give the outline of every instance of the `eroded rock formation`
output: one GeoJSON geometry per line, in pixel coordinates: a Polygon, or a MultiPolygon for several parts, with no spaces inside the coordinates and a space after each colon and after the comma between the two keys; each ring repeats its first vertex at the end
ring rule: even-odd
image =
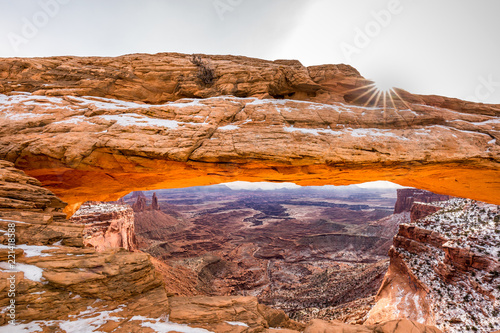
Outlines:
{"type": "Polygon", "coordinates": [[[145,195],[141,192],[134,192],[131,198],[136,200],[132,205],[132,207],[133,211],[137,213],[141,212],[150,211],[159,211],[160,209],[157,196],[156,197],[156,193],[153,193],[153,195],[151,199],[151,203],[149,206],[147,203],[147,199],[145,195]],[[137,193],[142,193],[140,194],[135,194],[137,193]]]}
{"type": "Polygon", "coordinates": [[[146,211],[147,209],[147,201],[145,197],[138,197],[135,203],[131,206],[134,212],[139,212],[146,211]]]}
{"type": "MultiPolygon", "coordinates": [[[[1,280],[0,289],[2,293],[0,300],[2,311],[0,318],[0,325],[4,325],[11,319],[6,308],[11,299],[15,299],[15,314],[18,323],[59,319],[61,323],[74,321],[71,316],[90,309],[89,313],[114,309],[120,310],[121,305],[130,302],[142,307],[133,312],[139,315],[160,316],[168,310],[168,301],[160,278],[149,259],[149,255],[142,253],[132,253],[116,249],[109,250],[99,253],[92,249],[85,249],[82,235],[84,226],[68,222],[62,210],[65,204],[47,190],[41,187],[39,182],[13,167],[11,163],[0,160],[0,185],[2,189],[1,196],[3,204],[0,210],[0,228],[2,232],[0,250],[2,260],[0,272],[1,280]],[[7,297],[9,286],[7,278],[16,275],[16,298],[7,297]],[[13,247],[16,254],[14,263],[5,261],[13,247]],[[158,302],[153,309],[145,300],[158,302]],[[14,237],[16,241],[14,246],[7,241],[14,237]]],[[[29,326],[32,330],[38,327],[51,325],[41,323],[29,326]]],[[[69,332],[71,324],[64,330],[69,332]]],[[[64,323],[60,327],[64,329],[64,323]]]]}
{"type": "Polygon", "coordinates": [[[271,309],[259,304],[254,297],[199,298],[175,297],[169,302],[165,281],[176,282],[156,269],[158,264],[152,262],[150,256],[141,252],[129,252],[123,249],[110,249],[100,252],[84,247],[82,237],[84,226],[66,221],[62,212],[65,204],[47,190],[40,187],[39,182],[13,167],[12,163],[0,161],[0,185],[2,189],[0,215],[1,240],[0,249],[0,293],[0,329],[10,330],[9,319],[11,299],[15,300],[16,329],[20,330],[49,332],[55,330],[69,333],[81,328],[122,333],[135,332],[165,332],[192,329],[185,325],[214,329],[217,333],[221,327],[224,332],[263,332],[272,325],[303,329],[302,325],[292,321],[281,311],[271,309]],[[15,274],[15,297],[8,297],[10,279],[15,274]],[[6,260],[13,251],[16,255],[13,267],[6,260]],[[197,316],[184,316],[189,309],[196,309],[197,316]],[[16,245],[8,246],[12,234],[16,236],[16,245]],[[204,312],[199,312],[200,304],[204,304],[204,312]],[[165,320],[170,315],[171,321],[165,320]]]}
{"type": "Polygon", "coordinates": [[[410,220],[413,221],[417,221],[442,209],[439,205],[435,205],[431,203],[414,202],[410,210],[410,220]]]}
{"type": "Polygon", "coordinates": [[[84,232],[83,237],[85,245],[94,247],[98,251],[103,251],[113,248],[124,248],[128,250],[132,250],[137,249],[135,235],[134,212],[130,206],[110,203],[96,202],[85,202],[79,209],[70,219],[71,222],[84,225],[84,232]]]}
{"type": "Polygon", "coordinates": [[[430,327],[404,319],[394,320],[385,323],[373,325],[367,325],[363,326],[359,325],[348,325],[341,322],[328,322],[320,320],[313,320],[310,326],[305,329],[304,333],[393,333],[397,332],[416,333],[441,333],[441,331],[433,327],[430,327]]]}
{"type": "Polygon", "coordinates": [[[0,63],[2,70],[0,78],[2,118],[0,122],[0,158],[11,161],[39,179],[70,204],[68,211],[74,211],[80,203],[89,200],[114,200],[133,190],[144,188],[169,188],[236,180],[292,181],[311,185],[352,183],[383,179],[436,192],[494,202],[500,197],[495,180],[499,178],[498,106],[477,104],[435,96],[416,96],[400,90],[393,94],[394,106],[390,103],[384,108],[381,100],[363,100],[362,96],[370,87],[357,89],[369,83],[347,65],[331,65],[306,68],[295,61],[270,61],[228,56],[203,56],[215,69],[214,83],[208,86],[197,78],[198,67],[188,55],[172,54],[132,55],[114,58],[92,58],[60,57],[36,59],[3,59],[0,63]]]}
{"type": "Polygon", "coordinates": [[[425,203],[430,203],[432,202],[449,200],[451,196],[436,194],[428,191],[412,188],[407,189],[397,189],[397,197],[398,199],[395,206],[395,214],[403,212],[410,212],[412,208],[414,202],[425,203]]]}
{"type": "Polygon", "coordinates": [[[265,327],[279,327],[293,330],[295,332],[304,329],[304,325],[290,320],[282,311],[275,310],[258,303],[256,297],[216,297],[197,296],[193,297],[171,297],[172,310],[169,317],[175,322],[199,325],[215,332],[237,331],[242,332],[256,332],[261,331],[265,327]],[[241,326],[239,330],[233,326],[241,326]]]}
{"type": "Polygon", "coordinates": [[[377,296],[377,303],[370,313],[368,323],[397,318],[407,318],[429,325],[434,325],[446,332],[490,332],[500,327],[498,307],[500,303],[500,264],[498,260],[500,253],[500,213],[497,206],[477,202],[467,199],[452,199],[448,201],[425,204],[414,204],[412,211],[413,220],[411,224],[402,224],[390,250],[391,262],[388,272],[377,296]]]}
{"type": "Polygon", "coordinates": [[[153,192],[151,207],[152,210],[156,210],[156,211],[160,210],[159,204],[158,202],[158,198],[155,192],[154,194],[153,192]]]}
{"type": "MultiPolygon", "coordinates": [[[[320,188],[276,191],[234,191],[224,185],[194,189],[161,190],[157,194],[159,204],[166,212],[149,210],[135,213],[137,234],[142,241],[140,248],[173,267],[184,267],[188,273],[185,278],[195,282],[198,293],[213,295],[248,295],[257,296],[261,302],[286,311],[292,318],[306,318],[296,313],[305,309],[338,305],[355,299],[375,295],[389,264],[386,255],[395,232],[376,237],[367,223],[389,214],[395,198],[391,197],[394,193],[389,190],[370,197],[378,206],[365,205],[364,190],[346,190],[349,194],[326,191],[320,188]]],[[[126,202],[132,203],[138,195],[125,197],[126,202]]]]}
{"type": "Polygon", "coordinates": [[[450,196],[446,195],[438,194],[414,188],[404,188],[402,189],[398,189],[398,199],[394,208],[394,214],[411,211],[414,202],[427,203],[438,201],[445,201],[450,199],[450,196]]]}
{"type": "MultiPolygon", "coordinates": [[[[397,89],[394,105],[382,106],[382,100],[371,101],[362,87],[368,83],[352,67],[341,65],[306,67],[295,61],[264,61],[242,57],[204,56],[214,69],[213,80],[205,81],[199,77],[199,66],[184,54],[160,54],[102,58],[59,57],[34,59],[1,59],[0,70],[0,159],[14,163],[0,162],[0,227],[5,230],[10,222],[16,225],[18,245],[18,314],[27,329],[53,330],[54,325],[67,333],[75,323],[106,331],[130,332],[152,328],[175,331],[177,325],[161,318],[186,308],[198,313],[223,312],[208,324],[193,323],[197,327],[235,332],[264,332],[271,324],[298,329],[283,314],[263,315],[255,298],[174,298],[170,304],[163,284],[169,277],[159,275],[147,254],[113,249],[100,252],[83,248],[83,227],[66,221],[62,209],[72,213],[87,200],[115,200],[133,190],[201,185],[234,180],[292,181],[303,185],[343,184],[384,179],[446,194],[499,203],[499,106],[477,104],[436,96],[416,96],[397,89]],[[228,314],[235,303],[242,312],[228,314]],[[13,166],[21,168],[42,182],[27,176],[13,166]],[[41,183],[69,203],[68,207],[41,183]],[[213,310],[198,311],[207,306],[213,310]]],[[[482,212],[480,222],[473,203],[468,202],[458,208],[468,215],[460,230],[469,230],[475,237],[454,234],[456,228],[443,227],[442,220],[427,220],[440,212],[429,215],[391,249],[391,264],[371,320],[391,318],[385,308],[415,320],[454,329],[479,326],[478,321],[498,328],[498,300],[498,262],[493,256],[491,242],[498,242],[497,236],[478,232],[485,219],[482,212]],[[435,242],[434,233],[430,243],[410,234],[428,228],[449,240],[445,243],[435,242]],[[466,282],[440,296],[438,291],[457,280],[466,282]],[[455,311],[438,312],[451,302],[455,311]]],[[[394,333],[414,326],[419,333],[429,330],[421,325],[393,323],[388,326],[394,333]]],[[[325,246],[333,246],[337,236],[320,236],[300,245],[307,246],[317,241],[325,246]]],[[[9,268],[2,267],[2,292],[8,288],[5,278],[9,268]]],[[[281,255],[272,248],[260,252],[262,257],[281,255]]],[[[372,241],[371,237],[357,237],[363,247],[372,241]]],[[[0,304],[4,309],[10,300],[2,297],[0,304]]],[[[322,325],[317,331],[336,331],[322,325]]],[[[2,259],[7,257],[6,247],[0,250],[2,259]]],[[[8,237],[5,232],[1,240],[5,246],[8,237]]],[[[5,325],[6,312],[2,310],[1,319],[5,325]]],[[[494,209],[486,207],[488,217],[494,209]]]]}
{"type": "Polygon", "coordinates": [[[111,249],[101,252],[83,247],[82,235],[84,226],[66,221],[62,212],[65,204],[50,192],[40,187],[39,182],[13,167],[11,163],[0,160],[0,184],[1,190],[0,227],[2,231],[0,250],[1,263],[0,268],[0,305],[1,309],[0,326],[8,330],[10,297],[6,297],[10,285],[7,279],[15,275],[16,283],[16,330],[51,332],[55,330],[69,333],[81,328],[117,333],[184,331],[202,328],[217,332],[239,333],[246,332],[272,332],[297,333],[306,327],[289,319],[282,311],[273,309],[258,303],[255,297],[167,297],[176,293],[189,293],[189,289],[179,289],[175,292],[167,292],[164,282],[176,284],[183,276],[181,271],[173,272],[167,268],[168,273],[157,270],[161,263],[153,263],[147,254],[140,252],[129,252],[123,249],[111,249]],[[15,246],[16,264],[12,268],[6,261],[10,250],[7,244],[12,232],[18,240],[15,246]],[[269,330],[269,326],[282,328],[269,330]],[[13,223],[16,231],[10,231],[13,223]]]}

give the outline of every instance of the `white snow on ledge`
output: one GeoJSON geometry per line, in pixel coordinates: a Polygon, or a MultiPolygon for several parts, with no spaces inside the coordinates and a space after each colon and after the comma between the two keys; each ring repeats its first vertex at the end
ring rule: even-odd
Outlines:
{"type": "Polygon", "coordinates": [[[148,327],[159,333],[177,332],[182,333],[215,333],[208,330],[201,328],[193,328],[185,324],[181,324],[170,322],[169,323],[168,319],[164,321],[160,319],[153,319],[141,316],[135,316],[130,319],[132,321],[142,321],[141,326],[144,327],[148,327]]]}
{"type": "Polygon", "coordinates": [[[43,269],[38,267],[34,265],[30,265],[26,264],[18,263],[15,264],[15,268],[13,269],[10,268],[10,264],[6,262],[0,262],[0,268],[6,270],[10,272],[18,272],[22,271],[24,273],[24,277],[27,279],[37,282],[41,282],[42,275],[43,271],[43,269]]]}
{"type": "Polygon", "coordinates": [[[285,126],[283,127],[286,132],[300,132],[306,134],[311,134],[317,136],[320,134],[328,134],[337,136],[345,134],[349,134],[354,137],[391,137],[399,140],[408,141],[409,139],[405,137],[394,134],[391,130],[371,128],[356,128],[358,129],[348,128],[337,131],[330,129],[323,129],[301,128],[295,128],[293,125],[289,127],[285,126]]]}
{"type": "Polygon", "coordinates": [[[241,322],[230,321],[226,321],[227,324],[234,326],[238,326],[249,327],[249,325],[245,323],[241,322]]]}
{"type": "Polygon", "coordinates": [[[410,140],[409,139],[405,137],[399,136],[395,134],[389,130],[382,129],[364,128],[360,128],[356,129],[349,129],[351,136],[358,137],[376,136],[377,137],[383,136],[387,137],[391,137],[406,141],[410,140]]]}
{"type": "Polygon", "coordinates": [[[225,125],[227,126],[219,127],[218,130],[226,131],[239,129],[241,127],[234,125],[225,125]]]}
{"type": "Polygon", "coordinates": [[[87,118],[84,116],[73,116],[73,117],[60,121],[55,122],[52,124],[78,124],[83,122],[86,121],[87,118]]]}
{"type": "Polygon", "coordinates": [[[33,106],[42,106],[55,105],[59,108],[71,110],[92,106],[98,109],[105,110],[122,110],[147,109],[157,107],[171,107],[180,108],[196,106],[203,106],[203,101],[219,100],[238,101],[246,102],[247,105],[254,105],[271,104],[275,106],[278,112],[285,111],[293,111],[288,105],[301,104],[307,105],[307,107],[314,110],[327,109],[335,110],[340,113],[345,112],[352,112],[352,108],[372,110],[377,110],[381,108],[377,107],[368,107],[354,106],[342,103],[324,104],[306,101],[287,99],[260,99],[253,97],[237,97],[228,95],[211,97],[204,99],[183,99],[173,102],[167,102],[163,104],[145,104],[101,97],[89,96],[70,96],[58,97],[38,95],[33,95],[29,93],[18,92],[17,94],[8,95],[0,94],[0,111],[5,111],[10,110],[12,106],[21,104],[33,106]]]}
{"type": "MultiPolygon", "coordinates": [[[[68,316],[76,320],[62,320],[40,321],[35,321],[25,324],[18,324],[14,326],[8,326],[9,333],[28,332],[37,332],[42,331],[44,327],[51,326],[55,326],[67,332],[76,333],[85,333],[100,332],[99,327],[110,321],[118,322],[127,319],[118,315],[126,305],[121,305],[117,308],[109,311],[100,311],[90,306],[86,310],[81,312],[77,315],[68,316]]],[[[215,333],[208,330],[200,328],[194,328],[184,324],[179,324],[171,322],[166,318],[150,318],[142,316],[134,316],[129,321],[140,321],[139,325],[143,327],[147,327],[152,329],[158,333],[176,332],[183,333],[215,333]]]]}
{"type": "Polygon", "coordinates": [[[91,105],[99,109],[104,110],[118,110],[141,109],[146,109],[154,107],[174,106],[179,108],[198,105],[200,100],[192,99],[185,99],[184,102],[168,102],[164,104],[145,104],[101,97],[91,96],[84,96],[80,97],[74,96],[66,96],[66,98],[83,106],[87,105],[91,105]]]}
{"type": "MultiPolygon", "coordinates": [[[[199,126],[208,125],[208,123],[182,122],[167,119],[153,118],[135,113],[123,113],[125,114],[105,115],[91,117],[79,116],[75,116],[59,121],[52,123],[53,124],[79,124],[83,122],[90,124],[97,124],[92,120],[100,119],[108,121],[114,121],[114,125],[125,127],[129,126],[146,127],[160,127],[172,129],[176,129],[180,126],[190,125],[199,126]]],[[[101,133],[108,132],[106,130],[101,133]]]]}
{"type": "Polygon", "coordinates": [[[82,106],[87,106],[91,105],[99,109],[108,110],[149,109],[147,108],[158,107],[171,106],[179,108],[198,105],[201,100],[195,99],[185,99],[175,102],[169,102],[162,104],[145,104],[107,98],[91,96],[82,96],[84,97],[72,96],[57,97],[38,95],[34,95],[30,93],[17,92],[17,94],[8,95],[0,94],[0,111],[7,110],[14,105],[19,104],[23,104],[33,106],[45,106],[49,104],[56,105],[63,108],[71,108],[71,105],[64,105],[69,102],[76,103],[75,107],[82,106]]]}
{"type": "Polygon", "coordinates": [[[306,134],[312,134],[316,136],[318,136],[320,133],[325,134],[337,135],[341,135],[344,133],[341,131],[334,131],[330,129],[320,129],[300,128],[295,128],[293,125],[289,127],[285,126],[283,127],[286,132],[291,132],[289,133],[296,132],[300,132],[306,134]]]}
{"type": "MultiPolygon", "coordinates": [[[[26,257],[31,257],[38,256],[43,257],[47,256],[51,256],[51,253],[42,253],[42,251],[53,249],[55,249],[58,247],[41,246],[31,245],[21,244],[19,245],[15,245],[16,250],[18,248],[23,250],[26,257]]],[[[0,245],[0,249],[9,249],[9,246],[1,244],[0,245]]]]}
{"type": "Polygon", "coordinates": [[[150,126],[163,127],[173,129],[178,128],[179,122],[172,120],[154,118],[150,118],[145,116],[134,113],[127,113],[129,114],[111,115],[102,115],[95,118],[99,118],[112,121],[116,121],[115,125],[124,126],[150,126]]]}
{"type": "MultiPolygon", "coordinates": [[[[7,111],[3,113],[3,118],[8,119],[14,121],[19,121],[23,120],[30,119],[36,120],[35,119],[43,118],[47,115],[46,114],[26,113],[15,113],[7,111]]],[[[1,109],[0,107],[0,111],[4,111],[1,109]]]]}

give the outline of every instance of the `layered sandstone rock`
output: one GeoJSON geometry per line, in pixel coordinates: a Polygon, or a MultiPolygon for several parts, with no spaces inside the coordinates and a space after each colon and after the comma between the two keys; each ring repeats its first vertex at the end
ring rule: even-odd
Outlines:
{"type": "MultiPolygon", "coordinates": [[[[393,318],[406,318],[430,325],[434,325],[446,332],[463,332],[468,331],[489,332],[500,326],[498,307],[500,300],[500,265],[497,258],[500,253],[500,243],[499,212],[496,206],[464,199],[454,199],[428,205],[434,213],[416,214],[424,217],[418,220],[412,220],[412,224],[402,224],[390,251],[391,265],[377,296],[377,303],[370,313],[368,323],[372,323],[393,318]]],[[[420,203],[415,209],[423,210],[420,203]]]]}
{"type": "Polygon", "coordinates": [[[151,206],[151,210],[156,210],[156,211],[160,210],[159,204],[158,202],[158,198],[156,194],[157,193],[153,193],[151,206]]]}
{"type": "Polygon", "coordinates": [[[383,107],[381,101],[357,99],[369,88],[353,90],[368,83],[352,68],[340,64],[307,68],[294,61],[265,61],[241,57],[219,56],[204,57],[215,69],[215,81],[207,87],[197,76],[199,66],[191,62],[190,56],[177,54],[154,55],[132,55],[114,58],[86,58],[64,57],[33,59],[3,59],[0,64],[5,70],[0,78],[4,94],[1,99],[2,117],[0,121],[0,156],[27,170],[71,204],[70,211],[86,200],[115,200],[131,190],[199,185],[234,180],[293,181],[302,184],[342,184],[384,179],[437,192],[492,201],[500,197],[494,180],[499,178],[498,107],[436,97],[417,96],[401,91],[391,94],[396,103],[383,107]]]}
{"type": "MultiPolygon", "coordinates": [[[[259,97],[264,96],[313,101],[323,103],[356,101],[362,105],[371,95],[360,96],[371,88],[371,82],[363,78],[357,70],[348,65],[325,65],[305,67],[297,60],[282,60],[270,61],[239,56],[199,55],[201,62],[213,69],[213,82],[207,84],[200,78],[199,71],[201,64],[190,55],[175,53],[160,53],[155,55],[145,54],[134,54],[117,57],[59,57],[23,59],[15,58],[4,58],[0,63],[0,73],[1,93],[6,94],[15,91],[31,92],[37,95],[54,96],[92,96],[121,99],[128,101],[139,101],[151,104],[173,101],[183,98],[206,98],[224,95],[230,95],[238,97],[259,97]]],[[[423,96],[413,95],[398,89],[399,95],[410,103],[427,105],[452,109],[463,112],[490,114],[498,114],[500,106],[479,104],[438,96],[423,96]]],[[[383,100],[379,100],[377,104],[382,105],[383,100]]]]}
{"type": "MultiPolygon", "coordinates": [[[[50,192],[40,187],[38,182],[13,167],[11,163],[2,161],[0,171],[3,203],[14,197],[16,202],[11,202],[0,209],[0,223],[1,233],[0,258],[6,261],[11,250],[7,244],[13,233],[17,240],[14,249],[16,264],[12,267],[5,261],[0,264],[0,308],[0,329],[11,330],[8,291],[11,287],[9,278],[15,275],[16,296],[15,300],[16,330],[51,332],[55,331],[68,333],[83,329],[120,333],[137,332],[158,332],[194,330],[196,326],[212,328],[218,333],[222,327],[224,332],[262,332],[272,325],[287,325],[294,328],[303,327],[289,320],[283,313],[258,304],[256,298],[246,297],[196,299],[187,297],[171,299],[174,306],[170,306],[166,291],[173,288],[164,287],[164,282],[179,283],[178,289],[187,284],[179,271],[167,279],[163,272],[157,270],[158,263],[153,263],[149,255],[141,252],[129,252],[124,249],[110,249],[100,252],[83,247],[82,236],[83,226],[65,221],[61,212],[65,205],[50,192]],[[200,302],[207,305],[204,314],[210,319],[202,324],[194,317],[183,319],[182,314],[188,309],[200,307],[200,302]],[[25,235],[32,225],[41,227],[38,234],[25,235]],[[167,320],[169,314],[177,323],[167,320]],[[55,227],[56,235],[50,227],[55,227]],[[228,300],[232,306],[227,308],[228,300]]],[[[81,214],[80,219],[96,218],[97,209],[90,204],[83,208],[92,210],[93,214],[81,214]]],[[[103,216],[115,216],[105,209],[103,216]]],[[[101,203],[93,206],[103,208],[101,203]]]]}
{"type": "Polygon", "coordinates": [[[1,191],[0,208],[4,210],[15,211],[20,211],[43,212],[52,213],[53,219],[60,220],[64,220],[64,215],[60,213],[66,205],[50,191],[41,187],[41,183],[35,179],[26,175],[25,173],[15,168],[14,164],[6,161],[0,160],[0,171],[1,191]]]}
{"type": "Polygon", "coordinates": [[[247,327],[244,332],[258,332],[265,328],[273,327],[290,328],[298,330],[302,330],[304,326],[296,322],[292,321],[285,315],[283,311],[274,310],[263,305],[259,304],[256,297],[213,297],[198,296],[194,297],[175,297],[169,298],[173,309],[170,313],[170,319],[175,322],[195,324],[217,332],[225,331],[231,326],[240,326],[247,327]]]}
{"type": "Polygon", "coordinates": [[[27,91],[38,95],[57,96],[92,96],[116,98],[131,101],[140,101],[148,103],[162,103],[183,98],[205,98],[223,95],[231,95],[241,97],[255,97],[266,96],[280,98],[308,99],[326,101],[345,101],[342,97],[347,91],[366,82],[353,67],[342,65],[329,65],[306,68],[297,61],[289,61],[285,60],[271,61],[235,56],[209,56],[201,55],[200,61],[213,69],[213,82],[203,82],[199,75],[200,64],[190,55],[171,53],[153,55],[143,54],[135,54],[112,58],[86,57],[56,57],[40,59],[3,59],[0,66],[2,89],[0,93],[8,93],[14,91],[27,91]]]}
{"type": "MultiPolygon", "coordinates": [[[[269,327],[283,327],[279,331],[291,333],[302,331],[304,326],[291,320],[281,311],[258,304],[256,297],[173,297],[169,303],[163,281],[176,283],[183,278],[180,271],[172,275],[158,272],[149,255],[139,252],[132,253],[122,249],[111,249],[100,252],[84,248],[82,240],[83,226],[65,221],[62,211],[65,205],[50,192],[40,187],[39,182],[13,167],[12,163],[0,161],[0,185],[2,189],[1,200],[4,204],[0,211],[0,225],[2,232],[0,250],[0,258],[7,259],[9,254],[15,253],[16,264],[12,268],[6,261],[0,264],[0,290],[4,296],[11,286],[7,277],[16,279],[16,330],[51,332],[55,330],[68,333],[83,328],[95,331],[116,332],[121,333],[140,332],[194,331],[199,327],[211,329],[215,332],[270,332],[269,327]],[[12,233],[18,239],[12,252],[8,245],[12,233]]],[[[8,323],[10,298],[3,296],[0,300],[1,312],[0,323],[7,331],[13,327],[8,323]]],[[[95,208],[92,214],[82,214],[79,218],[97,218],[95,208]]],[[[183,294],[190,289],[177,289],[183,294]]]]}
{"type": "Polygon", "coordinates": [[[65,215],[62,211],[66,205],[51,192],[42,187],[40,182],[14,167],[12,163],[5,161],[0,161],[0,200],[1,204],[0,211],[2,216],[0,220],[0,229],[4,231],[0,236],[0,243],[7,244],[8,238],[6,232],[9,223],[16,222],[16,244],[49,245],[56,243],[67,246],[74,246],[79,247],[83,246],[82,237],[82,227],[72,224],[65,220],[65,215]]]}
{"type": "Polygon", "coordinates": [[[15,260],[12,262],[2,261],[0,268],[2,298],[0,298],[1,314],[0,325],[5,325],[10,319],[10,310],[6,308],[12,298],[7,297],[10,286],[8,278],[15,274],[16,287],[15,308],[16,319],[30,330],[40,327],[56,325],[68,332],[78,313],[95,313],[96,317],[102,316],[103,311],[115,309],[120,312],[124,304],[131,302],[143,306],[128,317],[145,314],[159,317],[169,312],[168,302],[162,280],[151,263],[149,255],[142,253],[130,253],[123,250],[113,249],[98,253],[91,249],[85,249],[82,237],[83,227],[65,220],[62,211],[65,205],[49,191],[41,187],[39,182],[16,169],[8,162],[0,161],[0,184],[2,188],[1,199],[4,204],[0,211],[0,226],[2,230],[0,238],[0,257],[15,260]],[[152,298],[157,302],[154,310],[148,303],[152,298]],[[16,255],[15,259],[7,256],[13,249],[16,255]],[[43,321],[37,324],[27,324],[34,321],[43,321]],[[55,320],[60,322],[42,322],[45,320],[55,320]],[[15,244],[8,241],[15,238],[15,244]]]}
{"type": "Polygon", "coordinates": [[[136,201],[132,204],[132,208],[134,212],[139,213],[137,212],[154,211],[160,211],[160,207],[158,202],[158,198],[154,192],[153,195],[151,199],[151,203],[152,204],[148,205],[146,196],[141,192],[134,192],[131,198],[132,199],[136,198],[136,201]],[[136,193],[142,193],[140,194],[133,195],[136,193]]]}
{"type": "Polygon", "coordinates": [[[146,211],[148,207],[147,206],[147,202],[145,197],[139,197],[135,203],[131,206],[134,212],[137,212],[146,211]]]}
{"type": "MultiPolygon", "coordinates": [[[[115,200],[132,190],[197,185],[234,180],[293,181],[302,184],[341,184],[384,179],[458,196],[466,196],[498,203],[499,108],[433,96],[415,96],[399,90],[394,106],[383,107],[380,99],[370,105],[369,95],[361,96],[368,88],[356,89],[368,83],[355,70],[347,66],[321,66],[306,68],[294,61],[269,62],[239,57],[204,57],[214,69],[213,80],[205,83],[198,75],[200,67],[186,55],[162,54],[156,56],[134,55],[115,58],[86,58],[64,57],[37,59],[5,59],[0,61],[0,148],[0,157],[29,172],[69,203],[67,212],[74,212],[82,202],[89,200],[115,200]]],[[[114,250],[99,253],[82,248],[81,226],[67,223],[61,210],[65,205],[36,181],[1,161],[2,186],[0,200],[2,222],[15,221],[23,256],[19,257],[24,272],[17,273],[21,292],[19,316],[28,320],[48,318],[54,321],[33,324],[48,332],[55,326],[66,332],[76,323],[105,331],[125,332],[163,330],[175,331],[175,325],[160,318],[169,314],[165,290],[147,255],[114,250]]],[[[424,314],[433,320],[431,309],[451,324],[472,325],[476,320],[467,313],[456,319],[435,311],[434,305],[448,304],[449,297],[429,302],[430,281],[421,282],[434,270],[415,272],[404,249],[391,251],[393,260],[389,273],[406,294],[384,285],[379,294],[387,293],[388,307],[419,319],[424,314]]],[[[483,246],[473,248],[474,256],[452,249],[459,248],[455,242],[443,244],[444,254],[436,247],[418,254],[425,258],[428,252],[437,254],[443,263],[437,269],[443,277],[476,272],[483,283],[468,279],[464,290],[474,297],[498,298],[497,291],[488,289],[497,282],[496,269],[484,274],[484,257],[491,257],[491,242],[482,235],[483,246]],[[462,263],[462,270],[449,263],[453,260],[462,263]]],[[[270,321],[240,314],[250,322],[243,325],[218,321],[210,324],[225,331],[266,330],[270,321]]],[[[472,307],[485,309],[475,317],[494,326],[492,307],[481,300],[472,307]]],[[[234,303],[255,303],[253,299],[238,299],[234,303]]],[[[335,238],[326,236],[321,243],[328,245],[335,238]]],[[[477,244],[474,239],[466,239],[463,244],[477,244]]],[[[249,310],[243,305],[237,309],[249,310]]]]}
{"type": "Polygon", "coordinates": [[[305,329],[304,333],[404,333],[440,333],[441,331],[433,327],[430,327],[404,319],[402,320],[394,320],[382,324],[365,326],[357,325],[349,325],[339,322],[327,322],[320,320],[313,320],[310,326],[305,329]]]}
{"type": "Polygon", "coordinates": [[[441,209],[443,207],[437,205],[433,205],[432,202],[444,201],[450,199],[450,197],[446,195],[442,195],[423,190],[410,188],[397,189],[397,199],[395,204],[394,213],[391,215],[370,223],[370,231],[375,235],[391,239],[391,241],[384,245],[384,249],[388,250],[391,245],[393,237],[402,233],[401,225],[406,225],[417,220],[425,217],[441,209]]]}
{"type": "Polygon", "coordinates": [[[432,202],[449,200],[451,196],[436,194],[428,191],[411,188],[407,189],[397,189],[397,201],[395,205],[395,214],[403,212],[411,212],[412,208],[414,202],[425,203],[430,203],[432,202]]]}
{"type": "Polygon", "coordinates": [[[410,220],[413,222],[424,218],[442,209],[440,206],[427,203],[423,203],[417,202],[412,204],[412,206],[410,210],[410,220]]]}
{"type": "Polygon", "coordinates": [[[127,205],[121,205],[109,203],[95,202],[85,202],[79,209],[70,219],[71,222],[84,225],[84,234],[83,236],[85,245],[94,247],[98,251],[103,251],[113,248],[124,248],[128,250],[132,250],[137,249],[135,234],[134,213],[131,207],[127,205]]]}

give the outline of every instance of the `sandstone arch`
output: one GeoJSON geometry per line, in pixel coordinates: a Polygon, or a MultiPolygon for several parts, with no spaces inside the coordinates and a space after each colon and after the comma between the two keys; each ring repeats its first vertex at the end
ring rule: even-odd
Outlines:
{"type": "Polygon", "coordinates": [[[498,105],[477,104],[436,96],[420,96],[397,90],[394,104],[384,108],[381,101],[364,106],[367,81],[352,67],[343,65],[305,67],[296,61],[267,61],[242,57],[222,56],[202,56],[215,67],[216,79],[209,88],[196,82],[196,66],[191,65],[188,55],[176,54],[143,55],[138,54],[112,58],[95,58],[61,57],[30,59],[1,59],[0,85],[2,117],[0,121],[0,158],[13,162],[70,204],[69,212],[84,200],[113,200],[132,190],[150,189],[211,184],[236,180],[263,181],[292,181],[301,185],[341,185],[377,180],[387,180],[436,192],[500,204],[500,170],[499,165],[500,109],[498,105]]]}

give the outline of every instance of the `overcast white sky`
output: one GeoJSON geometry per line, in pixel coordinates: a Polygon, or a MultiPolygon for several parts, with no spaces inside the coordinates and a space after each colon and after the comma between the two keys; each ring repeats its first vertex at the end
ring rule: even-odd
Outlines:
{"type": "Polygon", "coordinates": [[[26,57],[64,55],[91,55],[112,56],[130,53],[146,53],[169,52],[243,55],[267,59],[298,59],[305,65],[348,63],[357,68],[365,77],[379,81],[384,81],[414,93],[435,94],[491,103],[500,103],[500,18],[500,1],[494,0],[268,0],[0,0],[0,57],[26,57]]]}
{"type": "MultiPolygon", "coordinates": [[[[224,183],[222,184],[234,190],[264,190],[287,189],[292,189],[299,188],[302,187],[294,183],[285,182],[281,183],[259,182],[235,181],[236,182],[224,183]]],[[[398,189],[405,187],[391,182],[385,181],[375,181],[349,186],[355,186],[360,188],[369,189],[398,189]]],[[[326,185],[327,188],[333,189],[338,186],[326,185]]],[[[342,187],[347,187],[345,186],[339,186],[342,187]]]]}

